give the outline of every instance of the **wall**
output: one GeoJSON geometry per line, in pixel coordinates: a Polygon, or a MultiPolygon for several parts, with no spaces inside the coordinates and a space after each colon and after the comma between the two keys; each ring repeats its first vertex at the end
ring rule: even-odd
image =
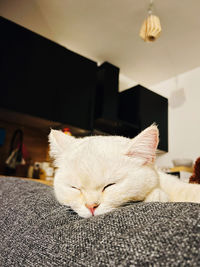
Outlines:
{"type": "Polygon", "coordinates": [[[168,98],[169,100],[169,153],[159,156],[157,163],[160,166],[172,166],[172,159],[179,158],[188,158],[194,161],[200,156],[200,67],[191,71],[182,74],[178,76],[178,82],[176,78],[169,79],[151,87],[150,89],[168,98]],[[176,98],[172,98],[173,93],[177,92],[177,88],[182,88],[178,97],[176,98]],[[177,103],[182,99],[181,103],[177,103]],[[176,100],[176,102],[172,102],[172,100],[176,100]]]}

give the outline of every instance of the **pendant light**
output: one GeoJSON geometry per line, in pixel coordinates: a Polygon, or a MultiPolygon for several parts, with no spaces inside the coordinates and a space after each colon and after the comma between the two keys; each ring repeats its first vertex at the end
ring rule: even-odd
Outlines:
{"type": "Polygon", "coordinates": [[[142,39],[146,42],[153,42],[157,40],[161,33],[161,26],[159,17],[153,15],[153,0],[150,0],[150,2],[148,10],[148,15],[147,17],[143,23],[139,34],[142,39]]]}

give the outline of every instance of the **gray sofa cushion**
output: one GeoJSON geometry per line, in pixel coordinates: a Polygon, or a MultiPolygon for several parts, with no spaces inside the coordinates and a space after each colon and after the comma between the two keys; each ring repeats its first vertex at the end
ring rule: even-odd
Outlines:
{"type": "Polygon", "coordinates": [[[54,197],[52,188],[36,182],[22,180],[17,178],[0,178],[0,266],[6,267],[9,266],[46,266],[127,266],[200,266],[200,204],[184,203],[139,203],[126,207],[120,208],[110,213],[86,219],[81,218],[67,207],[59,205],[56,201],[54,197]]]}

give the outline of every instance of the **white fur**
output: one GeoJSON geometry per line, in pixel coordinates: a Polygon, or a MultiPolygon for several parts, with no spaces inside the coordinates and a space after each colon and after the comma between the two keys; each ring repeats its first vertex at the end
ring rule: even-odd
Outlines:
{"type": "Polygon", "coordinates": [[[85,205],[99,204],[93,215],[97,215],[108,212],[120,206],[129,201],[160,201],[165,202],[167,201],[200,202],[200,185],[182,183],[181,181],[173,176],[158,172],[154,166],[155,154],[158,142],[158,130],[156,126],[152,125],[146,129],[133,139],[116,136],[95,136],[80,138],[75,138],[66,135],[60,131],[52,130],[49,136],[50,146],[50,155],[54,158],[57,169],[54,182],[55,196],[60,203],[69,206],[81,216],[86,217],[92,216],[91,212],[85,205]],[[110,186],[103,190],[105,186],[114,183],[116,184],[110,186]]]}

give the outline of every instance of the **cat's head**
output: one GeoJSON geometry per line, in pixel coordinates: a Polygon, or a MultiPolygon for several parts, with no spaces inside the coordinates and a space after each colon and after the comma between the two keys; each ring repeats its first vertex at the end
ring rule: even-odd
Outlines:
{"type": "Polygon", "coordinates": [[[98,215],[112,210],[130,201],[142,201],[158,183],[158,178],[154,166],[155,154],[158,143],[158,130],[156,126],[152,125],[146,129],[133,139],[129,139],[124,137],[114,136],[95,136],[80,138],[76,138],[67,135],[60,131],[52,130],[49,136],[50,148],[50,154],[54,161],[57,170],[55,175],[54,186],[56,198],[62,204],[69,206],[82,217],[89,217],[93,215],[98,215]]]}

